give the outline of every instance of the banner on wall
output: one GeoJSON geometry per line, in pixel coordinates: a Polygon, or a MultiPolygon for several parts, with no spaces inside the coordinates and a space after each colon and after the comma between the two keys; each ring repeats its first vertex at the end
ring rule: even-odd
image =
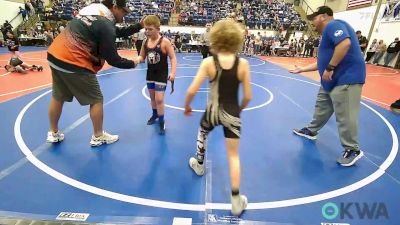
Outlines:
{"type": "Polygon", "coordinates": [[[347,9],[351,9],[355,8],[364,7],[370,6],[372,4],[372,0],[349,0],[348,2],[347,9]]]}
{"type": "Polygon", "coordinates": [[[400,21],[400,0],[388,0],[386,4],[384,6],[384,10],[383,14],[381,18],[381,22],[387,22],[400,21]]]}

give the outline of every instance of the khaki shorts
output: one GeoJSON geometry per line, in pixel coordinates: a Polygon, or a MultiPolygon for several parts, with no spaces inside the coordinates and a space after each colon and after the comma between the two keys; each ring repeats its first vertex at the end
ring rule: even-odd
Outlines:
{"type": "Polygon", "coordinates": [[[103,96],[97,79],[96,74],[84,75],[72,73],[66,73],[53,68],[51,68],[53,81],[52,85],[53,91],[52,95],[56,100],[60,101],[64,101],[71,102],[74,96],[81,105],[89,105],[94,104],[99,102],[103,102],[103,96]]]}
{"type": "Polygon", "coordinates": [[[16,57],[12,57],[9,62],[9,64],[13,67],[19,66],[19,65],[23,64],[23,62],[20,58],[16,57]]]}

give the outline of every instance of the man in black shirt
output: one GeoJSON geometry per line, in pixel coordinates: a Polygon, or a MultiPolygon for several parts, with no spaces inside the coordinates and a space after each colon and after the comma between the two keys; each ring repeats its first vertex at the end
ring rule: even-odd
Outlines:
{"type": "Polygon", "coordinates": [[[313,42],[313,56],[316,57],[318,56],[318,50],[320,42],[320,41],[319,37],[316,37],[313,42]]]}
{"type": "Polygon", "coordinates": [[[359,41],[360,48],[363,54],[364,52],[365,54],[366,47],[367,49],[368,41],[366,37],[361,35],[361,31],[358,30],[356,33],[357,36],[359,41]]]}
{"type": "Polygon", "coordinates": [[[396,56],[397,54],[400,50],[400,42],[398,37],[396,38],[395,38],[394,42],[393,42],[388,46],[386,56],[385,54],[384,61],[384,66],[387,67],[390,63],[396,56]]]}
{"type": "Polygon", "coordinates": [[[174,42],[177,50],[180,54],[181,50],[182,42],[181,37],[179,31],[175,34],[174,38],[174,42]]]}
{"type": "Polygon", "coordinates": [[[303,56],[308,57],[313,57],[313,38],[310,38],[306,41],[305,46],[305,50],[303,56]]]}
{"type": "Polygon", "coordinates": [[[12,31],[13,27],[10,23],[6,20],[4,24],[3,25],[3,26],[6,32],[7,31],[12,31]]]}
{"type": "Polygon", "coordinates": [[[285,40],[285,39],[282,34],[279,38],[279,41],[281,45],[282,45],[285,40]]]}

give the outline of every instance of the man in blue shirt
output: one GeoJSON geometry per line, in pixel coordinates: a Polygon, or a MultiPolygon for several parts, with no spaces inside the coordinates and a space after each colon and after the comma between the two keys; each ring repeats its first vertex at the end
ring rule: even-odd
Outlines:
{"type": "Polygon", "coordinates": [[[333,19],[333,10],[326,6],[321,6],[312,14],[307,16],[307,19],[311,21],[316,29],[322,36],[316,63],[303,67],[297,67],[289,72],[294,73],[298,73],[318,70],[321,77],[321,87],[318,94],[313,119],[308,126],[301,129],[294,129],[293,132],[298,135],[310,139],[315,140],[318,132],[328,121],[332,114],[335,113],[341,143],[344,148],[344,154],[336,160],[341,166],[351,166],[363,156],[363,152],[359,150],[358,137],[358,117],[361,97],[362,87],[365,82],[366,72],[366,68],[363,56],[360,50],[358,39],[352,27],[344,21],[333,19]]]}

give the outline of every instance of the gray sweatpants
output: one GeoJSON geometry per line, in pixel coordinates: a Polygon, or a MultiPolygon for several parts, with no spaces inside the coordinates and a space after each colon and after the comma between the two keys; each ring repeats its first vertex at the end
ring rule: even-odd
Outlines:
{"type": "Polygon", "coordinates": [[[307,128],[312,132],[317,132],[326,124],[333,113],[335,113],[340,140],[343,147],[347,150],[359,150],[358,137],[358,118],[361,98],[362,84],[354,84],[352,85],[344,85],[336,86],[331,92],[327,92],[321,87],[317,96],[314,115],[312,120],[307,128]]]}

